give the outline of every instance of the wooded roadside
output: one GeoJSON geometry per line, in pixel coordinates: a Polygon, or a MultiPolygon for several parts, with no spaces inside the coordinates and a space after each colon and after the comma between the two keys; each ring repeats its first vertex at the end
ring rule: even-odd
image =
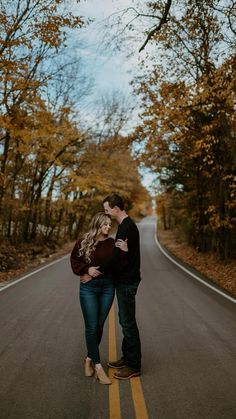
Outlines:
{"type": "Polygon", "coordinates": [[[159,242],[168,250],[181,261],[200,272],[209,279],[216,283],[231,293],[236,297],[236,262],[232,261],[226,264],[217,257],[217,255],[210,252],[202,253],[199,252],[191,246],[179,236],[177,231],[159,229],[157,234],[159,242]]]}

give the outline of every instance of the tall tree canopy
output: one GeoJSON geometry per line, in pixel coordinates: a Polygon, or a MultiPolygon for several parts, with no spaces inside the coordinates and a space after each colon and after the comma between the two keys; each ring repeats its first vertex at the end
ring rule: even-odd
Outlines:
{"type": "Polygon", "coordinates": [[[231,1],[179,1],[173,2],[148,2],[145,17],[149,16],[149,20],[155,22],[157,18],[162,25],[155,26],[151,36],[147,38],[149,45],[148,56],[144,59],[142,64],[146,71],[143,76],[138,76],[134,82],[134,87],[142,102],[141,122],[132,136],[132,141],[142,143],[140,159],[146,162],[147,166],[157,173],[161,185],[160,206],[166,205],[166,211],[171,212],[172,223],[180,223],[187,233],[191,243],[200,250],[213,249],[225,260],[234,254],[236,246],[235,238],[236,226],[236,174],[235,99],[235,16],[235,4],[231,1]],[[157,17],[164,8],[168,12],[164,20],[157,17]]]}
{"type": "Polygon", "coordinates": [[[62,237],[73,238],[81,230],[91,213],[100,208],[102,196],[112,189],[123,194],[128,201],[137,196],[140,192],[145,199],[149,199],[148,194],[141,184],[136,162],[131,155],[131,150],[120,132],[124,123],[122,105],[119,101],[107,104],[105,121],[106,133],[98,131],[102,124],[102,119],[96,130],[86,130],[78,112],[80,98],[90,86],[86,77],[80,77],[81,90],[75,95],[79,61],[75,56],[69,57],[64,55],[67,40],[72,31],[78,29],[84,25],[82,18],[76,14],[76,7],[71,11],[68,2],[61,0],[14,0],[10,2],[2,0],[0,5],[0,236],[14,243],[42,238],[55,239],[62,237]]]}

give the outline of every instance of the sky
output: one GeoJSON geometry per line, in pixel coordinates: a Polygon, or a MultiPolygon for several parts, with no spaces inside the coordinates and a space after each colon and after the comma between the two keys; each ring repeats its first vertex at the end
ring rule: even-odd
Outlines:
{"type": "MultiPolygon", "coordinates": [[[[92,78],[94,84],[92,94],[86,99],[88,106],[85,106],[85,113],[88,120],[93,117],[90,112],[90,108],[89,104],[94,103],[102,95],[117,90],[127,96],[127,99],[134,103],[135,109],[133,119],[127,129],[132,128],[137,120],[138,111],[139,111],[135,97],[132,94],[132,89],[130,82],[139,62],[142,57],[138,50],[142,43],[144,35],[139,42],[132,41],[128,46],[132,51],[132,55],[127,56],[127,49],[121,49],[121,51],[114,49],[112,43],[107,43],[110,34],[106,35],[104,28],[107,19],[112,19],[115,13],[126,9],[134,4],[132,0],[81,0],[80,3],[70,1],[70,8],[73,7],[74,11],[85,18],[93,19],[93,22],[78,31],[73,41],[79,45],[78,52],[81,56],[85,65],[87,75],[92,78]]],[[[142,170],[143,184],[153,193],[152,183],[154,176],[147,170],[142,170]]],[[[127,18],[124,15],[124,24],[127,18]]]]}
{"type": "Polygon", "coordinates": [[[96,90],[101,91],[110,90],[115,88],[131,91],[129,84],[131,77],[131,71],[132,65],[136,63],[138,58],[138,53],[130,59],[127,58],[125,52],[112,52],[112,45],[105,49],[104,44],[107,40],[104,31],[104,26],[108,18],[115,13],[132,5],[132,0],[82,0],[77,7],[81,15],[95,20],[84,29],[80,30],[79,36],[83,38],[88,47],[84,51],[84,57],[90,65],[90,69],[95,78],[96,84],[96,90]]]}
{"type": "MultiPolygon", "coordinates": [[[[150,20],[146,20],[142,22],[138,21],[137,31],[133,32],[136,37],[129,40],[129,44],[125,43],[121,39],[120,44],[121,50],[114,49],[114,45],[110,37],[111,33],[105,33],[104,28],[105,24],[109,18],[110,23],[113,15],[118,17],[117,13],[133,7],[138,4],[140,8],[144,7],[148,3],[144,0],[81,0],[78,2],[75,0],[67,0],[69,8],[85,18],[95,19],[93,23],[75,33],[73,41],[73,47],[76,48],[76,41],[78,46],[78,52],[84,60],[87,75],[94,80],[94,88],[92,94],[89,96],[87,104],[94,102],[103,94],[117,90],[124,92],[127,96],[128,101],[131,97],[134,102],[135,111],[133,117],[130,121],[129,129],[137,123],[139,110],[138,99],[133,99],[130,83],[134,74],[138,75],[139,69],[138,64],[145,56],[147,50],[150,54],[154,54],[150,42],[142,53],[137,52],[145,40],[145,29],[150,28],[150,20]],[[132,51],[133,55],[129,55],[130,51],[132,51]]],[[[152,193],[152,182],[155,178],[152,174],[145,171],[143,183],[152,193]]],[[[118,15],[122,17],[122,24],[123,28],[127,23],[127,13],[120,14],[118,15]]],[[[92,120],[95,115],[91,115],[89,105],[86,109],[92,120]]],[[[130,35],[131,31],[126,31],[125,36],[130,35]]],[[[182,13],[179,8],[175,13],[182,13]]],[[[222,6],[226,0],[222,0],[222,6]]]]}

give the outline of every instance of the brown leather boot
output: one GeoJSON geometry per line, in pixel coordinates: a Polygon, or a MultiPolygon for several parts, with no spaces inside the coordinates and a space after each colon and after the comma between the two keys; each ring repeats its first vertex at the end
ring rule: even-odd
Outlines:
{"type": "Polygon", "coordinates": [[[110,361],[106,364],[111,368],[120,369],[125,367],[125,365],[124,358],[119,359],[121,360],[114,361],[110,361]]]}
{"type": "Polygon", "coordinates": [[[141,375],[141,372],[137,370],[138,371],[128,368],[129,367],[125,367],[118,371],[113,374],[114,378],[122,380],[127,380],[133,377],[137,377],[141,375]]]}

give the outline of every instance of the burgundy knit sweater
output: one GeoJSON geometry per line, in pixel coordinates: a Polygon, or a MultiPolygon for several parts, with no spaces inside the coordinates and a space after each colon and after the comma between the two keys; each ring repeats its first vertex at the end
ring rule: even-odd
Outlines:
{"type": "MultiPolygon", "coordinates": [[[[115,243],[114,239],[110,237],[106,239],[97,243],[95,250],[91,255],[91,262],[89,263],[85,261],[84,256],[79,256],[79,251],[82,240],[83,239],[79,239],[76,243],[72,251],[70,260],[73,273],[80,276],[88,272],[89,267],[95,267],[99,266],[103,263],[111,258],[112,252],[114,248],[115,243]]],[[[114,268],[115,270],[115,266],[110,266],[106,272],[103,272],[103,275],[111,276],[114,268]]],[[[126,252],[121,252],[124,253],[126,252]]]]}

